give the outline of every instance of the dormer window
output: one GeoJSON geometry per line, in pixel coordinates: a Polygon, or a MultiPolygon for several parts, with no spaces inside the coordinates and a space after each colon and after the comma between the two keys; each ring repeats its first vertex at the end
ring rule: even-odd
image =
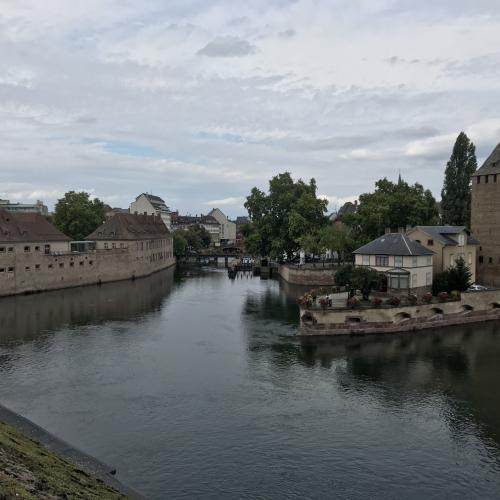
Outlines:
{"type": "Polygon", "coordinates": [[[463,234],[459,234],[458,238],[458,242],[459,246],[464,246],[465,244],[465,235],[463,234]]]}

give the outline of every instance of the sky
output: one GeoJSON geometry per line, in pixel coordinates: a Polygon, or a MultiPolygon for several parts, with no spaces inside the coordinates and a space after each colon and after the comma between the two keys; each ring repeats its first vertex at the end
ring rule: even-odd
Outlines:
{"type": "Polygon", "coordinates": [[[232,218],[246,213],[242,203],[254,185],[266,191],[270,177],[288,170],[295,178],[316,179],[319,195],[329,198],[329,211],[371,189],[380,177],[396,180],[400,171],[406,182],[420,182],[439,199],[445,166],[457,134],[463,129],[476,144],[479,164],[500,140],[500,4],[499,0],[254,0],[250,2],[212,0],[0,0],[0,198],[27,202],[42,199],[51,207],[67,190],[85,190],[112,206],[127,207],[142,191],[162,196],[171,209],[193,215],[207,212],[216,205],[232,218]]]}

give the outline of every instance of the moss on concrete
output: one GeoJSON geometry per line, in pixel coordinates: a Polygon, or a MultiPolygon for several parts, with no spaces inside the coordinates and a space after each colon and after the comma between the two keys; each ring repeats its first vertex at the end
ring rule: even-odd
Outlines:
{"type": "Polygon", "coordinates": [[[99,479],[76,467],[67,461],[55,455],[38,443],[18,432],[5,423],[0,422],[0,500],[16,498],[21,499],[41,499],[45,500],[62,499],[124,499],[128,498],[99,479]]]}

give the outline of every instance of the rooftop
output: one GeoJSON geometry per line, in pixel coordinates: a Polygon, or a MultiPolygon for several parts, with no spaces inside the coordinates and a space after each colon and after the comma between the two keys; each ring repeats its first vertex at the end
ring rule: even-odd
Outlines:
{"type": "Polygon", "coordinates": [[[435,253],[422,245],[410,239],[405,235],[401,233],[388,233],[359,248],[353,252],[354,254],[375,255],[385,255],[412,256],[432,255],[435,253]]]}
{"type": "Polygon", "coordinates": [[[472,175],[474,176],[486,175],[493,174],[500,174],[500,142],[490,155],[485,161],[481,167],[472,175]]]}
{"type": "Polygon", "coordinates": [[[463,232],[467,233],[467,244],[472,245],[478,245],[479,243],[471,234],[469,230],[464,226],[451,226],[447,225],[445,226],[416,226],[416,230],[417,229],[432,237],[435,240],[446,246],[454,246],[458,245],[458,241],[454,239],[449,237],[449,235],[457,235],[463,232]]]}
{"type": "Polygon", "coordinates": [[[41,242],[64,241],[70,241],[70,238],[65,235],[58,229],[38,213],[11,213],[5,210],[0,209],[0,242],[41,242]]]}
{"type": "Polygon", "coordinates": [[[148,215],[124,213],[116,213],[93,232],[85,238],[88,240],[133,240],[156,239],[168,236],[169,231],[159,216],[152,215],[148,215]]]}

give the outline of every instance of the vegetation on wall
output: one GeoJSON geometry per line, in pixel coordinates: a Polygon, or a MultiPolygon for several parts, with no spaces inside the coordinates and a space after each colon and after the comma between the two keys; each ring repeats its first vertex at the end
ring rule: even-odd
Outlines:
{"type": "Polygon", "coordinates": [[[105,214],[104,203],[97,198],[91,199],[89,193],[70,191],[57,201],[54,213],[53,222],[58,229],[74,240],[79,241],[85,238],[104,222],[105,218],[105,214]]]}

